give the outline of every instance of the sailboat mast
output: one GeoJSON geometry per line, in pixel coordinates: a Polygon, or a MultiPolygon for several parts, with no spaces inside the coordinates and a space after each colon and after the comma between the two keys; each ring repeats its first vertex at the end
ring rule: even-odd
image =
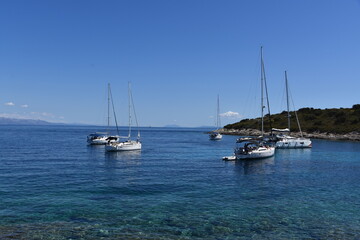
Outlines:
{"type": "Polygon", "coordinates": [[[261,49],[261,96],[262,114],[262,136],[264,133],[264,107],[265,109],[264,102],[264,88],[265,90],[267,105],[268,113],[269,123],[271,134],[272,136],[272,128],[271,117],[269,100],[268,93],[266,78],[265,68],[263,58],[262,46],[261,49]]]}
{"type": "Polygon", "coordinates": [[[263,90],[264,75],[264,71],[263,67],[264,69],[263,58],[263,48],[261,45],[261,136],[265,135],[264,134],[264,123],[263,119],[264,111],[264,107],[263,90]]]}
{"type": "Polygon", "coordinates": [[[216,125],[218,130],[220,126],[220,118],[219,111],[220,113],[219,100],[219,94],[217,97],[217,120],[216,125]]]}
{"type": "Polygon", "coordinates": [[[129,112],[129,130],[128,137],[130,141],[131,135],[131,85],[129,81],[128,83],[128,100],[129,104],[128,108],[129,112]]]}
{"type": "Polygon", "coordinates": [[[110,83],[108,83],[108,107],[107,111],[108,109],[107,116],[108,114],[107,119],[107,128],[109,132],[110,124],[110,83]]]}
{"type": "MultiPolygon", "coordinates": [[[[111,101],[113,113],[116,126],[117,134],[118,136],[119,134],[119,130],[116,116],[114,104],[111,90],[110,85],[109,86],[109,100],[110,98],[109,103],[110,106],[110,101],[111,101]]],[[[110,120],[110,117],[109,118],[110,120]]]]}
{"type": "Polygon", "coordinates": [[[291,115],[290,117],[289,104],[289,99],[288,84],[287,75],[287,71],[285,71],[285,80],[286,90],[287,106],[287,111],[288,123],[288,127],[290,133],[290,119],[291,115]]]}

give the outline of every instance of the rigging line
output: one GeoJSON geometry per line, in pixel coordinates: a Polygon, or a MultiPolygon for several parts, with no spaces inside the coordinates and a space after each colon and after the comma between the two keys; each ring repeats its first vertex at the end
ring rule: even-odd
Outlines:
{"type": "Polygon", "coordinates": [[[215,112],[214,123],[215,129],[217,126],[217,122],[218,120],[216,114],[215,112]]]}
{"type": "Polygon", "coordinates": [[[108,117],[107,112],[107,108],[109,105],[107,101],[108,95],[108,88],[105,88],[101,90],[104,90],[103,95],[101,95],[101,115],[99,115],[99,121],[102,127],[105,128],[104,132],[105,130],[108,134],[109,130],[107,124],[107,119],[108,117]]]}
{"type": "Polygon", "coordinates": [[[287,104],[287,109],[288,123],[289,135],[290,133],[291,125],[290,118],[289,103],[289,91],[288,82],[287,75],[287,71],[285,71],[285,80],[286,88],[287,104]]]}
{"type": "Polygon", "coordinates": [[[221,122],[220,124],[220,117],[219,113],[220,115],[219,104],[219,93],[217,96],[217,101],[215,114],[214,121],[216,128],[216,130],[218,130],[220,126],[221,122]]]}
{"type": "Polygon", "coordinates": [[[285,100],[285,93],[286,89],[284,88],[286,88],[284,84],[282,92],[282,97],[281,97],[279,106],[280,108],[279,113],[281,113],[285,110],[282,110],[286,107],[284,107],[285,103],[284,104],[285,100]]]}
{"type": "Polygon", "coordinates": [[[131,104],[133,111],[135,119],[136,125],[138,129],[138,140],[140,137],[140,133],[139,126],[136,113],[135,107],[134,103],[131,88],[129,94],[130,94],[131,104]]]}
{"type": "Polygon", "coordinates": [[[303,135],[299,120],[296,109],[294,103],[291,91],[289,88],[289,93],[290,97],[293,107],[295,115],[297,122],[298,127],[301,135],[302,138],[303,136],[303,135]]]}
{"type": "Polygon", "coordinates": [[[272,135],[272,127],[271,118],[270,107],[268,93],[267,83],[266,79],[265,70],[264,63],[262,62],[263,67],[264,77],[265,90],[267,103],[269,118],[270,131],[272,135]]]}
{"type": "MultiPolygon", "coordinates": [[[[216,116],[215,114],[216,118],[215,124],[216,128],[218,127],[218,107],[219,106],[217,105],[216,109],[216,116]]],[[[218,104],[218,98],[217,100],[217,103],[218,104]]]]}
{"type": "MultiPolygon", "coordinates": [[[[255,68],[251,71],[255,74],[252,75],[256,76],[249,81],[245,83],[248,85],[248,89],[245,100],[245,104],[242,106],[245,106],[243,112],[244,118],[251,118],[251,116],[254,118],[258,116],[257,113],[255,116],[253,111],[250,110],[256,109],[257,104],[256,103],[258,102],[257,95],[258,97],[258,92],[253,89],[257,89],[254,84],[258,82],[258,77],[260,74],[260,69],[259,65],[261,57],[261,53],[259,50],[259,54],[257,60],[256,58],[256,63],[254,63],[255,68]]],[[[242,87],[246,85],[244,83],[242,87]]]]}
{"type": "Polygon", "coordinates": [[[108,104],[107,113],[107,131],[111,132],[110,131],[110,95],[111,91],[110,87],[110,83],[108,83],[108,97],[107,101],[108,99],[108,103],[107,106],[108,104]]]}
{"type": "Polygon", "coordinates": [[[216,108],[214,116],[214,126],[217,127],[217,120],[218,122],[217,115],[217,108],[216,108]]]}
{"type": "Polygon", "coordinates": [[[131,84],[132,83],[128,82],[128,102],[129,106],[128,104],[129,118],[129,130],[128,137],[129,141],[131,137],[131,125],[132,121],[131,114],[131,94],[130,96],[131,90],[131,84]]]}
{"type": "Polygon", "coordinates": [[[217,112],[218,124],[217,128],[221,128],[221,122],[220,111],[219,96],[218,94],[218,99],[217,103],[218,107],[217,108],[217,112]]]}
{"type": "Polygon", "coordinates": [[[139,126],[137,117],[134,103],[133,99],[132,92],[130,93],[131,99],[132,107],[135,119],[136,125],[138,128],[139,126]]]}
{"type": "Polygon", "coordinates": [[[114,117],[115,122],[116,126],[117,134],[120,135],[119,132],[119,131],[116,115],[114,105],[112,94],[110,87],[110,84],[109,86],[109,93],[112,105],[112,106],[114,117]]]}
{"type": "Polygon", "coordinates": [[[263,48],[261,45],[261,136],[265,135],[264,134],[264,122],[263,118],[264,114],[264,102],[263,104],[264,98],[263,94],[264,76],[264,72],[263,55],[263,48]]]}

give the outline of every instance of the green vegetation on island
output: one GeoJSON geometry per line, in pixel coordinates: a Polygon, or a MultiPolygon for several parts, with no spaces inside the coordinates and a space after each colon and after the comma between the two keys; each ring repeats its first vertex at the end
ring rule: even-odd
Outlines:
{"type": "MultiPolygon", "coordinates": [[[[328,109],[300,108],[297,112],[302,131],[309,133],[325,133],[344,134],[352,132],[360,132],[360,104],[355,104],[352,108],[328,109]]],[[[273,128],[287,128],[287,112],[283,111],[282,113],[271,115],[271,126],[269,118],[268,114],[264,118],[264,128],[270,131],[270,126],[273,128]]],[[[236,123],[224,126],[225,129],[234,129],[238,130],[245,129],[260,129],[261,120],[259,117],[254,119],[244,119],[236,123]]],[[[291,132],[298,132],[299,130],[296,120],[295,113],[291,111],[291,132]]]]}

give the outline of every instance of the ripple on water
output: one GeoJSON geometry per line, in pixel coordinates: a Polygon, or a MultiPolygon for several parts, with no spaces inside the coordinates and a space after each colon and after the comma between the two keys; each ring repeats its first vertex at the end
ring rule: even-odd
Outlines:
{"type": "Polygon", "coordinates": [[[85,139],[88,132],[99,131],[89,127],[56,126],[30,127],[0,127],[6,140],[0,150],[0,239],[230,239],[360,239],[360,205],[358,200],[360,176],[360,144],[314,140],[314,149],[278,151],[273,158],[251,161],[223,162],[220,157],[231,154],[236,136],[225,136],[221,142],[211,142],[202,130],[168,130],[144,129],[143,134],[143,151],[134,153],[105,153],[103,146],[92,147],[86,146],[85,139]],[[24,139],[32,138],[19,148],[15,148],[19,135],[24,139]],[[333,151],[338,148],[342,151],[333,151]]]}

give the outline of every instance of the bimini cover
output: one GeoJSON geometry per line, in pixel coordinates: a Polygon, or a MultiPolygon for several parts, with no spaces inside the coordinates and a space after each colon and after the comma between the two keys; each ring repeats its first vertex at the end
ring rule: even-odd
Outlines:
{"type": "Polygon", "coordinates": [[[279,132],[289,132],[291,131],[287,128],[283,129],[280,129],[272,128],[272,131],[279,132]]]}

